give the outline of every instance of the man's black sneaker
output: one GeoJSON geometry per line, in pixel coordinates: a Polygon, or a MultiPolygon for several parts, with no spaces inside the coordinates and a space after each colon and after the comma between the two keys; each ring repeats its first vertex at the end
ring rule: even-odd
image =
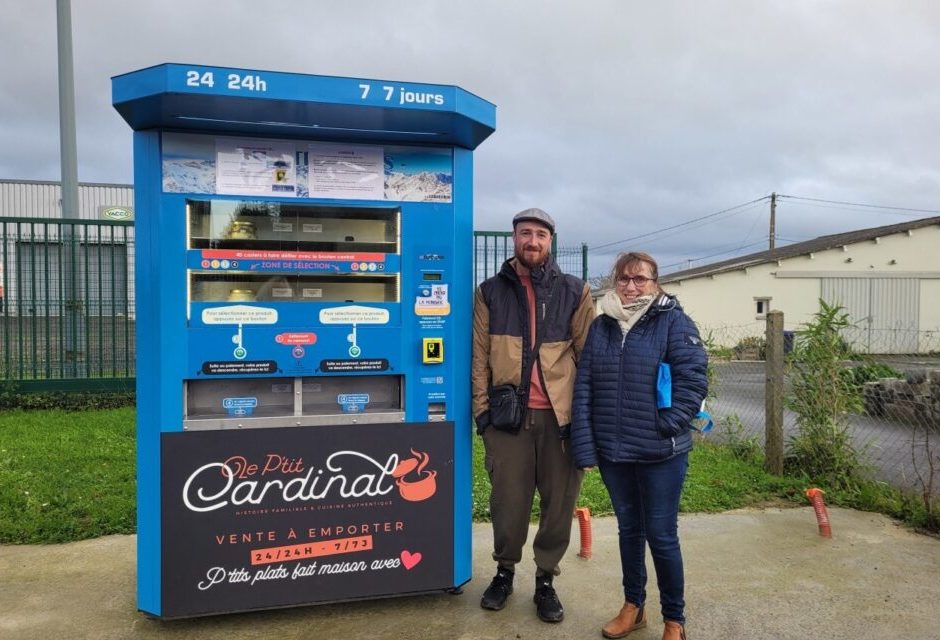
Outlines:
{"type": "Polygon", "coordinates": [[[542,621],[553,623],[562,621],[564,614],[563,608],[552,585],[552,575],[536,576],[536,587],[533,600],[537,608],[537,615],[542,621]]]}
{"type": "Polygon", "coordinates": [[[506,603],[508,597],[513,591],[513,583],[514,573],[504,568],[499,568],[496,574],[482,596],[480,604],[482,608],[497,611],[503,609],[506,603]]]}

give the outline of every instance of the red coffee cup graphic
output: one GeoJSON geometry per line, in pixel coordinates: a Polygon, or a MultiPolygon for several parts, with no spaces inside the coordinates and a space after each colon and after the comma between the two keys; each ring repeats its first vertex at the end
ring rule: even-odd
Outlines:
{"type": "Polygon", "coordinates": [[[426,500],[436,493],[436,478],[437,472],[433,470],[425,470],[430,458],[426,452],[418,452],[412,449],[411,452],[414,457],[403,459],[392,472],[392,476],[396,479],[396,484],[403,499],[414,502],[426,500]]]}

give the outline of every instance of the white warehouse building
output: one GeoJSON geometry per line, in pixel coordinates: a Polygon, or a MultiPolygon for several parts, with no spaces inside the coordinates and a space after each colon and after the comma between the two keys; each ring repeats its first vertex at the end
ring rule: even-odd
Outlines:
{"type": "Polygon", "coordinates": [[[855,326],[843,334],[858,353],[924,353],[940,350],[940,216],[827,236],[662,276],[661,284],[667,292],[675,294],[706,336],[710,335],[716,346],[734,347],[733,339],[765,335],[766,313],[771,310],[783,311],[786,331],[797,330],[819,310],[819,299],[843,307],[855,326]]]}
{"type": "MultiPolygon", "coordinates": [[[[62,218],[61,183],[51,181],[29,181],[0,179],[0,217],[62,218]]],[[[86,220],[95,220],[108,219],[103,212],[119,206],[133,212],[133,186],[128,184],[78,183],[78,218],[86,220]]]]}

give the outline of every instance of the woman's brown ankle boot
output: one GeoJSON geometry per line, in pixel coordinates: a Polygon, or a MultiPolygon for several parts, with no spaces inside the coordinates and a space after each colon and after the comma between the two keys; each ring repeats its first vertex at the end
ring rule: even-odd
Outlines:
{"type": "Polygon", "coordinates": [[[666,621],[664,630],[662,640],[687,640],[686,634],[683,625],[677,622],[671,621],[666,621]]]}
{"type": "Polygon", "coordinates": [[[626,602],[621,609],[618,615],[609,621],[602,629],[602,635],[606,638],[616,639],[624,637],[632,631],[645,627],[647,623],[645,611],[644,607],[638,607],[632,603],[626,602]]]}

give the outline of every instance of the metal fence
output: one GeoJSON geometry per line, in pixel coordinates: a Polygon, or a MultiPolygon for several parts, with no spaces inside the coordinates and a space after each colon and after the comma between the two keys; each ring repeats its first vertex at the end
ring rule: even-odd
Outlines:
{"type": "MultiPolygon", "coordinates": [[[[504,261],[514,255],[514,248],[511,231],[474,231],[474,284],[477,285],[497,273],[504,261]]],[[[557,247],[557,236],[553,236],[551,250],[556,262],[563,272],[575,275],[587,281],[587,266],[588,250],[587,245],[583,244],[578,247],[557,247]]]]}
{"type": "MultiPolygon", "coordinates": [[[[0,373],[0,380],[16,382],[22,390],[53,390],[130,389],[135,375],[135,325],[133,272],[134,250],[133,222],[68,220],[57,218],[0,217],[0,373]]],[[[505,259],[513,255],[511,232],[474,232],[474,272],[475,284],[496,273],[505,259]]],[[[553,254],[563,271],[586,277],[587,247],[558,248],[553,238],[553,254]]]]}
{"type": "MultiPolygon", "coordinates": [[[[940,343],[933,332],[921,332],[919,344],[934,345],[934,349],[911,355],[884,355],[876,343],[870,354],[852,352],[843,362],[844,368],[854,370],[853,376],[858,383],[861,405],[858,411],[847,415],[848,432],[870,478],[918,495],[940,496],[940,343]]],[[[749,439],[763,448],[768,424],[766,390],[770,372],[765,359],[765,334],[753,324],[736,326],[699,327],[702,336],[711,345],[710,356],[713,378],[708,408],[715,422],[715,429],[707,438],[722,441],[749,439]]],[[[784,446],[798,433],[797,415],[786,407],[783,416],[784,446]]],[[[791,368],[785,367],[783,390],[785,408],[791,375],[791,368]]],[[[786,331],[783,350],[788,351],[797,337],[786,331]]],[[[882,335],[887,344],[897,344],[897,336],[882,335]]],[[[842,334],[851,348],[853,333],[851,329],[842,334]]]]}
{"type": "Polygon", "coordinates": [[[0,221],[0,276],[2,313],[0,317],[0,379],[17,382],[22,389],[126,389],[135,374],[133,261],[134,257],[134,231],[132,222],[124,222],[3,217],[0,221]]]}

